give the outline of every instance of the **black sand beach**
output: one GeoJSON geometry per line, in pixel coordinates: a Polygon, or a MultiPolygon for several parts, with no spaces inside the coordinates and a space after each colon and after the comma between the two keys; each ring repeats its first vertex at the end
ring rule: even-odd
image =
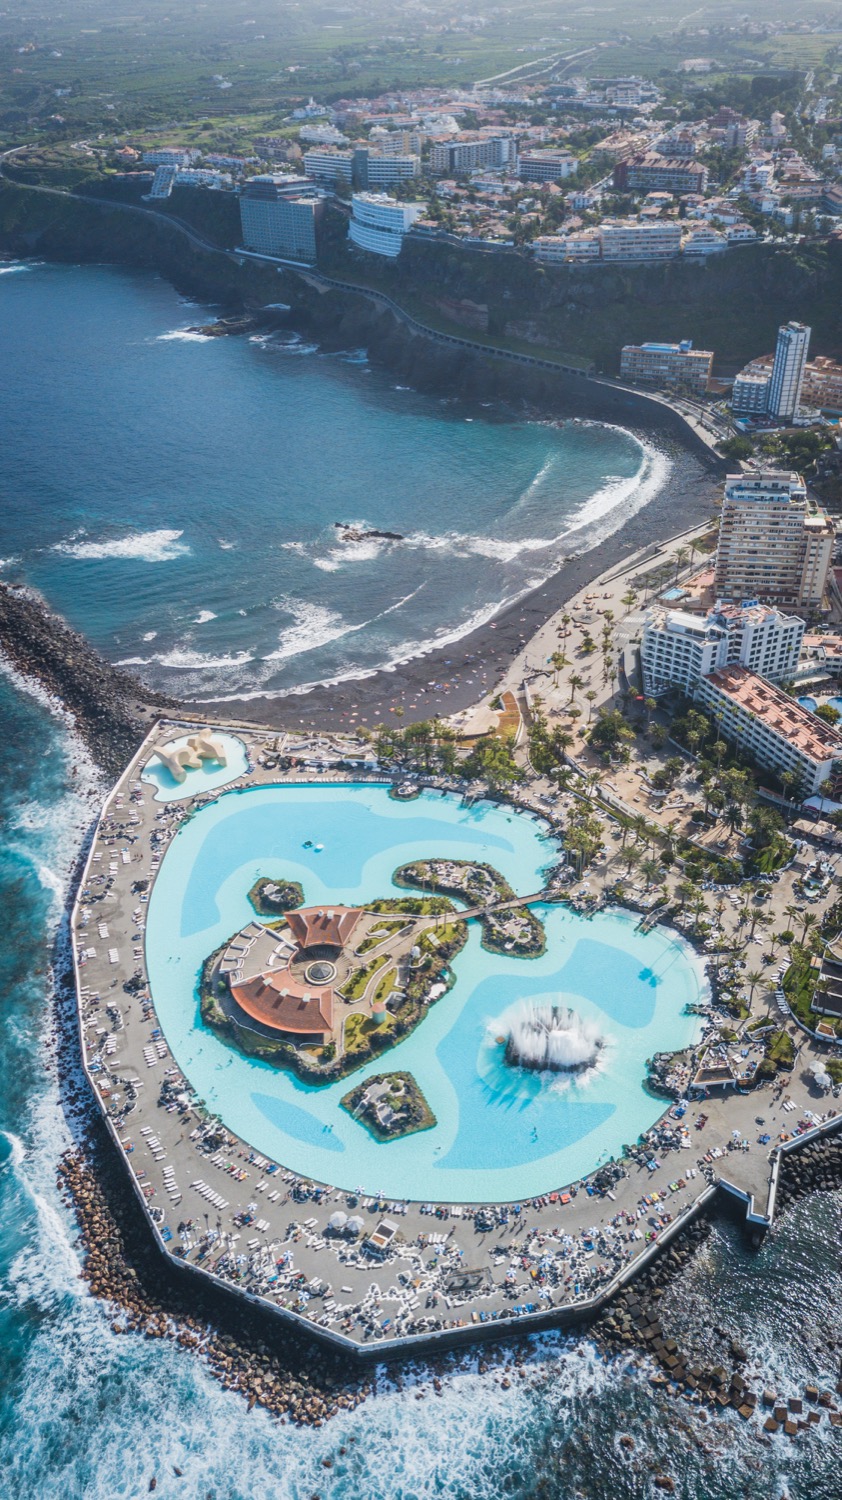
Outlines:
{"type": "Polygon", "coordinates": [[[719,487],[719,476],[693,454],[670,446],[673,466],[665,487],[652,501],[597,547],[571,558],[542,585],[458,641],[417,656],[400,665],[356,680],[327,685],[302,693],[237,700],[201,700],[202,709],[219,717],[259,722],[279,728],[320,730],[346,726],[354,713],[354,723],[370,726],[389,720],[395,708],[402,708],[401,723],[455,714],[480,700],[497,682],[532,635],[570,599],[591,582],[641,549],[654,548],[711,518],[719,487]]]}

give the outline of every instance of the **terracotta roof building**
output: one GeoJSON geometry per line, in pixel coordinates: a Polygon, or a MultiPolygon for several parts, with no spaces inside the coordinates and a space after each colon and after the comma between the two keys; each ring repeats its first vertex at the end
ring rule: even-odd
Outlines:
{"type": "Polygon", "coordinates": [[[334,994],[331,987],[319,988],[296,982],[284,971],[276,973],[269,972],[231,985],[231,992],[238,1006],[254,1020],[278,1030],[291,1033],[298,1038],[312,1037],[319,1040],[332,1031],[334,1019],[334,994]]]}
{"type": "Polygon", "coordinates": [[[724,738],[734,743],[760,765],[779,772],[793,771],[803,796],[815,794],[828,781],[833,785],[838,778],[834,767],[842,763],[842,733],[824,722],[778,688],[745,667],[737,665],[724,668],[700,679],[695,694],[696,701],[718,720],[724,738]]]}
{"type": "Polygon", "coordinates": [[[326,960],[325,950],[330,950],[331,959],[337,958],[350,940],[362,914],[358,909],[337,906],[304,908],[286,912],[287,927],[278,932],[252,923],[228,945],[220,964],[220,972],[227,980],[232,998],[246,1016],[276,1031],[285,1033],[297,1041],[324,1041],[334,1030],[336,1015],[336,987],[339,981],[334,963],[326,960]]]}
{"type": "Polygon", "coordinates": [[[296,942],[301,948],[326,947],[342,948],[350,938],[360,918],[361,912],[357,909],[344,907],[322,908],[313,907],[289,911],[286,915],[289,927],[296,942]]]}

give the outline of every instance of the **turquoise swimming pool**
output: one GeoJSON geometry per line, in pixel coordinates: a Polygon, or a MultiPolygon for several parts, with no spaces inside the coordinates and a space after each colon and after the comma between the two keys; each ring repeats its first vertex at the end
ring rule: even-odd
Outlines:
{"type": "Polygon", "coordinates": [[[559,907],[542,907],[548,949],[540,959],[520,960],[484,952],[476,923],[454,965],[457,983],[407,1039],[345,1080],[321,1089],[237,1053],[201,1024],[196,986],[203,959],[253,915],[246,894],[259,875],[298,879],[308,902],[357,903],[390,893],[393,869],[411,860],[438,855],[485,860],[499,868],[520,895],[537,890],[556,850],[537,818],[485,802],[466,809],[453,797],[426,792],[410,804],[393,801],[382,786],[333,785],[257,788],[227,793],[189,819],[169,845],[151,895],[147,928],[147,963],[155,1007],[175,1059],[208,1107],[254,1148],[305,1175],[369,1193],[446,1202],[517,1199],[548,1191],[577,1179],[653,1123],[664,1106],[642,1088],[646,1061],[655,1051],[683,1047],[695,1037],[699,1017],[684,1014],[685,1003],[700,999],[705,984],[702,966],[688,947],[664,929],[641,935],[629,913],[607,911],[587,920],[559,907]],[[595,1072],[562,1080],[508,1069],[498,1039],[501,1017],[519,1001],[564,1003],[598,1025],[609,1040],[595,1072]],[[369,1074],[393,1068],[412,1071],[438,1120],[435,1129],[381,1144],[338,1105],[351,1085],[369,1074]]]}

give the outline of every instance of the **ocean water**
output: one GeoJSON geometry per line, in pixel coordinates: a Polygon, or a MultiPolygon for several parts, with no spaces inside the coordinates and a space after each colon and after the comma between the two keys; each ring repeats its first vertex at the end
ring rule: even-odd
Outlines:
{"type": "MultiPolygon", "coordinates": [[[[4,405],[0,465],[0,550],[7,576],[27,577],[112,655],[143,656],[151,679],[190,690],[264,690],[387,658],[426,635],[422,613],[372,628],[372,583],[394,603],[423,584],[454,628],[546,567],[545,548],[521,548],[522,539],[560,537],[592,503],[606,508],[598,529],[638,498],[641,452],[630,439],[602,428],[552,430],[428,402],[392,387],[353,356],[324,358],[304,346],[186,340],[180,330],[207,312],[183,306],[164,283],[101,268],[0,267],[0,381],[4,405]],[[432,538],[463,537],[458,570],[436,573],[445,545],[412,545],[409,580],[397,549],[374,558],[337,552],[331,522],[356,518],[432,538]],[[280,666],[271,653],[297,628],[300,649],[280,666]],[[405,432],[411,430],[414,463],[405,463],[405,432]],[[472,596],[465,595],[466,556],[471,559],[472,596]]],[[[158,1494],[193,1500],[498,1500],[502,1495],[574,1500],[649,1500],[656,1468],[670,1473],[683,1500],[839,1500],[839,1438],[825,1425],[791,1445],[731,1416],[709,1420],[652,1389],[645,1361],[600,1359],[587,1338],[522,1340],[523,1369],[504,1390],[499,1367],[476,1352],[445,1372],[438,1396],[425,1366],[377,1371],[374,1395],[318,1431],[280,1426],[218,1385],[194,1355],[165,1343],[111,1333],[109,1312],[85,1291],[76,1223],[55,1189],[55,1163],[80,1128],[56,1077],[51,972],[70,872],[104,789],[69,727],[47,702],[0,673],[0,996],[0,1494],[48,1500],[141,1500],[155,1477],[158,1494]]],[[[718,1326],[735,1326],[749,1351],[753,1383],[793,1393],[810,1378],[835,1386],[838,1371],[842,1205],[838,1196],[804,1202],[753,1256],[736,1231],[721,1226],[668,1300],[672,1328],[685,1345],[715,1353],[718,1326]]]]}
{"type": "MultiPolygon", "coordinates": [[[[839,1439],[827,1425],[791,1444],[733,1416],[704,1420],[688,1403],[672,1401],[650,1386],[648,1365],[629,1356],[603,1362],[588,1340],[546,1336],[521,1342],[524,1373],[509,1369],[509,1390],[494,1358],[483,1373],[476,1351],[444,1373],[439,1396],[424,1365],[377,1370],[375,1392],[363,1406],[316,1431],[279,1425],[219,1386],[193,1354],[162,1342],[111,1333],[109,1313],[84,1288],[76,1226],[55,1190],[54,1161],[78,1128],[61,1103],[50,1044],[51,1010],[49,968],[71,861],[96,808],[97,777],[62,722],[0,675],[0,711],[4,728],[0,797],[4,842],[0,863],[0,979],[3,997],[0,1072],[0,1494],[48,1500],[141,1500],[155,1476],[158,1494],[192,1500],[375,1500],[495,1500],[507,1496],[576,1500],[634,1500],[657,1495],[650,1481],[657,1470],[673,1477],[682,1500],[839,1500],[839,1439]],[[630,1453],[618,1443],[622,1432],[635,1442],[630,1453]]],[[[719,1351],[715,1327],[733,1327],[748,1348],[753,1383],[792,1393],[810,1378],[833,1386],[840,1359],[839,1311],[842,1295],[839,1250],[842,1207],[838,1196],[802,1203],[753,1256],[735,1229],[719,1226],[687,1275],[667,1293],[669,1323],[682,1343],[709,1356],[719,1351]]]]}
{"type": "Polygon", "coordinates": [[[564,556],[591,547],[659,492],[670,475],[670,459],[617,427],[518,421],[494,408],[418,395],[370,367],[359,350],[325,356],[295,335],[208,339],[184,331],[212,319],[214,310],[185,303],[162,279],[112,269],[27,263],[0,278],[0,401],[4,415],[0,456],[0,576],[27,579],[111,658],[132,664],[150,683],[181,696],[261,695],[369,671],[410,657],[427,643],[453,640],[552,573],[564,556]],[[341,541],[336,522],[399,533],[404,540],[341,541]]]}

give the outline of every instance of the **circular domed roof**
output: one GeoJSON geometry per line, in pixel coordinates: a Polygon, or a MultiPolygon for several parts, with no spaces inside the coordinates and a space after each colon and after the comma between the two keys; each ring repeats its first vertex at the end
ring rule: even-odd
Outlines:
{"type": "Polygon", "coordinates": [[[326,959],[319,959],[310,964],[305,971],[305,976],[308,982],[317,985],[326,985],[331,983],[336,976],[336,966],[326,959]]]}

